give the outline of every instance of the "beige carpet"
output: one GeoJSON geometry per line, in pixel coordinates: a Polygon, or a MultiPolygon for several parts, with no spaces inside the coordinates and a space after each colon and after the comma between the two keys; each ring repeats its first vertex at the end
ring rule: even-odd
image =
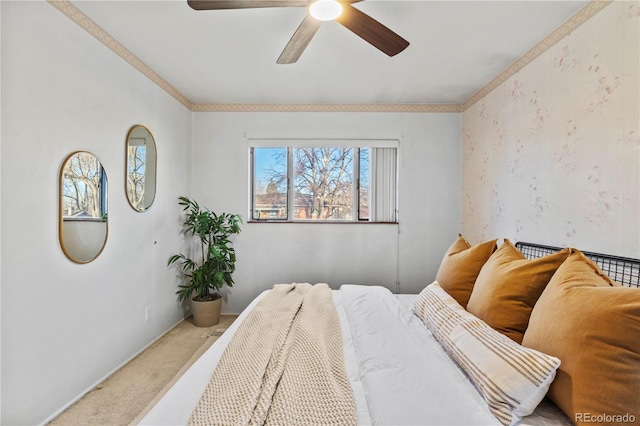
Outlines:
{"type": "Polygon", "coordinates": [[[226,329],[238,317],[234,315],[222,315],[219,324],[206,328],[196,327],[190,318],[184,320],[155,342],[138,356],[115,373],[50,423],[50,425],[65,426],[111,426],[128,425],[140,419],[149,408],[149,404],[163,394],[166,390],[226,329]]]}

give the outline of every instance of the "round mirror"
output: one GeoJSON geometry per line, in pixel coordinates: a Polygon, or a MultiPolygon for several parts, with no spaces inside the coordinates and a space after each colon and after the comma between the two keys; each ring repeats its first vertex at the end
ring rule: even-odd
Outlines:
{"type": "Polygon", "coordinates": [[[81,151],[73,153],[66,158],[61,168],[60,175],[59,239],[63,251],[68,258],[77,263],[87,263],[95,259],[102,251],[106,243],[108,231],[107,206],[107,177],[102,165],[96,156],[88,152],[81,151]]]}
{"type": "Polygon", "coordinates": [[[129,130],[126,141],[126,167],[125,188],[128,200],[133,209],[140,212],[148,210],[154,201],[156,189],[156,147],[154,139],[150,131],[145,127],[141,125],[135,125],[129,130]]]}

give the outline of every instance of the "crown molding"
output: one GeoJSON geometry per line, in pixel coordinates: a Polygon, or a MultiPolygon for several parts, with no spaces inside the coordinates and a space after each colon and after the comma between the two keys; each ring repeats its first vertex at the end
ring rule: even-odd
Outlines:
{"type": "Polygon", "coordinates": [[[86,15],[68,0],[46,0],[53,6],[144,75],[193,112],[389,112],[412,113],[442,113],[463,112],[488,94],[535,59],[615,0],[592,0],[583,7],[560,26],[509,66],[488,83],[460,104],[239,104],[193,103],[86,15]]]}
{"type": "Polygon", "coordinates": [[[615,0],[592,0],[577,12],[546,37],[509,66],[488,83],[476,92],[461,104],[461,110],[464,111],[473,105],[526,66],[539,56],[580,26],[598,13],[605,7],[615,0]]]}
{"type": "Polygon", "coordinates": [[[47,0],[49,3],[115,53],[147,77],[189,109],[192,109],[192,103],[176,89],[119,42],[104,30],[68,0],[47,0]]]}
{"type": "Polygon", "coordinates": [[[461,112],[461,105],[457,104],[214,104],[208,103],[206,104],[192,104],[192,111],[197,112],[397,112],[408,113],[412,112],[417,113],[442,113],[461,112]]]}

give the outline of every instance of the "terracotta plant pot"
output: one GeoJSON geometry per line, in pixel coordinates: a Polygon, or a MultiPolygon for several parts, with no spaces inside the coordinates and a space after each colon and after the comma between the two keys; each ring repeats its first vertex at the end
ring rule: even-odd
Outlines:
{"type": "Polygon", "coordinates": [[[222,298],[220,296],[218,299],[207,301],[199,301],[191,300],[191,312],[192,312],[195,325],[199,327],[209,327],[219,323],[222,302],[222,298]]]}

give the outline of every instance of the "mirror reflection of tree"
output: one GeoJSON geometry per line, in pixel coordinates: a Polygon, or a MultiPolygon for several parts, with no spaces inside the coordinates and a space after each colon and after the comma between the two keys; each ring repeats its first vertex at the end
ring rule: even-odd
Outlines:
{"type": "Polygon", "coordinates": [[[65,218],[102,218],[104,212],[106,212],[106,207],[102,204],[106,201],[103,196],[106,184],[104,172],[101,164],[95,156],[86,152],[79,152],[69,158],[64,167],[63,172],[63,213],[65,218]]]}
{"type": "Polygon", "coordinates": [[[127,174],[127,194],[132,205],[137,210],[145,210],[146,208],[144,201],[145,185],[146,145],[133,145],[129,144],[127,153],[128,157],[127,162],[128,167],[127,174]]]}

